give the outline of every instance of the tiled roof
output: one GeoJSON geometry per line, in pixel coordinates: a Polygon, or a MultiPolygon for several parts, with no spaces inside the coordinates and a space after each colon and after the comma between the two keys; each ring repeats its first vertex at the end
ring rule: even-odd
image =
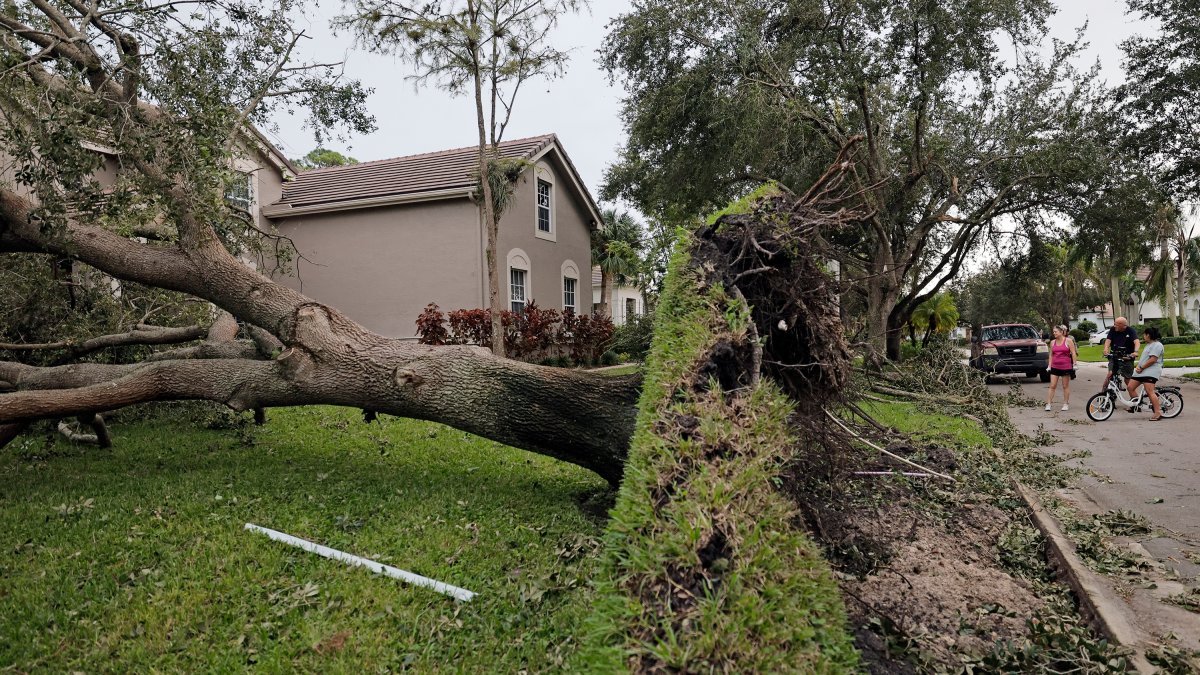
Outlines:
{"type": "MultiPolygon", "coordinates": [[[[478,157],[477,145],[461,148],[300,172],[292,181],[285,184],[279,206],[296,208],[321,204],[333,204],[364,199],[415,195],[459,189],[466,191],[475,186],[478,157]]],[[[532,158],[557,139],[554,134],[540,136],[506,141],[499,144],[499,153],[502,158],[532,158]]]]}

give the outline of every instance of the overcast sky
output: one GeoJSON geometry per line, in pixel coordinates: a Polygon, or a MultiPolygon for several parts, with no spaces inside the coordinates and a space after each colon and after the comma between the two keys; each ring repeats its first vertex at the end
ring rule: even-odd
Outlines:
{"type": "MultiPolygon", "coordinates": [[[[630,9],[626,0],[594,0],[590,13],[565,18],[554,36],[557,47],[575,49],[565,77],[551,82],[537,80],[522,90],[505,140],[556,132],[593,195],[597,192],[606,166],[613,161],[624,137],[620,118],[621,88],[610,85],[595,56],[612,18],[630,9]]],[[[327,19],[337,13],[338,2],[326,2],[309,20],[309,54],[321,61],[346,59],[346,73],[374,89],[367,106],[377,120],[378,130],[373,134],[325,144],[360,160],[372,160],[471,145],[476,138],[473,100],[465,97],[453,98],[430,86],[417,91],[405,77],[411,72],[408,65],[387,57],[352,49],[350,37],[330,35],[327,19]]],[[[1086,38],[1090,45],[1083,66],[1099,59],[1103,78],[1112,83],[1121,81],[1119,42],[1134,33],[1148,29],[1125,15],[1125,0],[1059,0],[1059,12],[1051,22],[1053,36],[1070,40],[1076,28],[1088,22],[1086,38]]],[[[316,145],[311,134],[301,128],[301,119],[283,116],[277,120],[279,131],[270,135],[290,157],[301,157],[316,145]]]]}

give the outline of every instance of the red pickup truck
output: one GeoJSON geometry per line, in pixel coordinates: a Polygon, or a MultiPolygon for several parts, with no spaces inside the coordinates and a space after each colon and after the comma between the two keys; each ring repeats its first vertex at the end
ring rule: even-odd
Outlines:
{"type": "Polygon", "coordinates": [[[1027,324],[996,324],[981,327],[974,337],[971,348],[970,366],[987,373],[1019,373],[1029,377],[1037,377],[1048,383],[1050,375],[1048,371],[1049,348],[1047,342],[1043,341],[1035,328],[1027,324]]]}

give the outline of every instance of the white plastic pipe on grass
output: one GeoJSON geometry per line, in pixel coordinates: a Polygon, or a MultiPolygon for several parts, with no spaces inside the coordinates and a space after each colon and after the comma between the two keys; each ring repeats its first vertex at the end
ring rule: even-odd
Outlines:
{"type": "Polygon", "coordinates": [[[463,601],[470,601],[476,594],[467,590],[394,567],[327,547],[274,530],[249,523],[245,523],[245,529],[264,534],[273,540],[291,545],[324,557],[352,565],[364,567],[374,572],[398,579],[413,585],[428,588],[463,601]]]}

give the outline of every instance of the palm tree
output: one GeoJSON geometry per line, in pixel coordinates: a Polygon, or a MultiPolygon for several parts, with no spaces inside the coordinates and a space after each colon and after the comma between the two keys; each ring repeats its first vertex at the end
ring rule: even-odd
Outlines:
{"type": "Polygon", "coordinates": [[[603,226],[592,233],[592,262],[600,267],[601,275],[601,291],[600,314],[612,318],[612,310],[609,295],[614,279],[620,286],[636,274],[641,264],[640,253],[642,246],[642,229],[630,213],[612,208],[606,208],[601,213],[604,222],[603,226]]]}
{"type": "Polygon", "coordinates": [[[916,308],[913,312],[910,319],[910,327],[914,332],[909,334],[915,345],[915,330],[924,330],[922,345],[927,346],[932,335],[947,333],[957,324],[960,314],[956,306],[953,295],[947,291],[931,297],[916,308]]]}
{"type": "MultiPolygon", "coordinates": [[[[1171,323],[1172,335],[1179,335],[1177,317],[1185,314],[1185,294],[1193,288],[1200,277],[1200,237],[1194,236],[1194,226],[1178,212],[1161,213],[1159,232],[1159,259],[1154,262],[1148,284],[1148,294],[1152,297],[1162,300],[1171,323]]],[[[1192,206],[1191,213],[1193,219],[1197,213],[1197,208],[1192,206]]]]}

